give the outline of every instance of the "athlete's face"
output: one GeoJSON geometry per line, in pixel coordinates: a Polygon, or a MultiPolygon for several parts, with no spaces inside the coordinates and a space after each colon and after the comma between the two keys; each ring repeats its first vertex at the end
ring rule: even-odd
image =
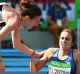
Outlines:
{"type": "Polygon", "coordinates": [[[60,49],[66,50],[71,48],[72,42],[72,37],[70,33],[65,31],[63,31],[60,36],[59,43],[60,49]]]}
{"type": "Polygon", "coordinates": [[[26,26],[35,27],[33,26],[38,26],[38,25],[40,21],[41,16],[36,16],[35,18],[31,19],[29,17],[25,18],[25,20],[26,22],[25,21],[26,26]]]}

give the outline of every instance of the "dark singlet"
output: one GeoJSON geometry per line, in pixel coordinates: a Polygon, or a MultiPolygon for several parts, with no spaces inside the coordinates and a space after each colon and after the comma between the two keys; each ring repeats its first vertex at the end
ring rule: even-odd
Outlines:
{"type": "MultiPolygon", "coordinates": [[[[5,26],[5,22],[4,21],[0,21],[0,27],[1,27],[5,26]]],[[[0,14],[2,11],[2,9],[3,5],[0,5],[0,14]]],[[[0,20],[2,20],[1,18],[0,20]]],[[[1,17],[1,14],[0,15],[1,17]]]]}
{"type": "Polygon", "coordinates": [[[60,60],[58,57],[59,49],[58,47],[55,53],[49,62],[48,69],[48,74],[75,74],[76,68],[76,66],[74,62],[72,48],[69,54],[67,59],[63,60],[60,60]]]}

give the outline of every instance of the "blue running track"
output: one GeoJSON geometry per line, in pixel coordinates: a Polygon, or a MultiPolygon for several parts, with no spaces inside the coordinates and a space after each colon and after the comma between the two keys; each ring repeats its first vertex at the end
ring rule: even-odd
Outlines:
{"type": "MultiPolygon", "coordinates": [[[[30,70],[29,66],[30,60],[30,56],[27,55],[22,53],[22,52],[19,51],[15,49],[1,49],[1,53],[3,62],[6,67],[6,72],[3,74],[30,74],[30,70]]],[[[36,74],[47,74],[47,67],[48,69],[47,64],[36,74]]],[[[36,49],[36,51],[40,51],[39,52],[43,50],[44,49],[36,49]]],[[[37,58],[36,61],[38,60],[37,58]]],[[[0,74],[1,74],[1,73],[0,72],[0,74]]]]}

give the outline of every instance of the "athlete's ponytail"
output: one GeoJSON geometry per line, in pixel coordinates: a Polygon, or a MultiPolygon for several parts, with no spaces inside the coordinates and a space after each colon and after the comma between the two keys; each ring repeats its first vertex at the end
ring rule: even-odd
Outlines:
{"type": "Polygon", "coordinates": [[[26,15],[30,16],[31,19],[37,16],[40,16],[41,15],[41,11],[39,7],[35,4],[34,5],[30,4],[30,0],[21,0],[20,3],[19,9],[21,16],[28,16],[26,15]]]}

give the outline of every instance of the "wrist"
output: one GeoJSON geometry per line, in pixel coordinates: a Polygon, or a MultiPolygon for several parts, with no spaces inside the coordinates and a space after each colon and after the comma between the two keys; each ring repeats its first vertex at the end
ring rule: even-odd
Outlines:
{"type": "Polygon", "coordinates": [[[33,50],[31,55],[29,56],[31,56],[36,53],[35,50],[33,50]]]}

